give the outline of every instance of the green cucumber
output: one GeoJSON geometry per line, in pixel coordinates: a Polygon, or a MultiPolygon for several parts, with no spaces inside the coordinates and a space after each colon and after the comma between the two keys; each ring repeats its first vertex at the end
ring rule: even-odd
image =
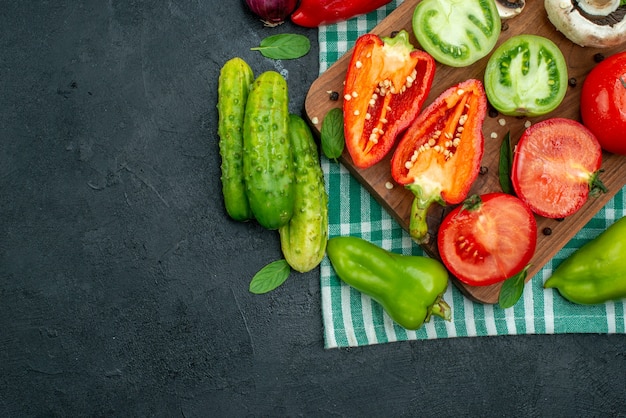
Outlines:
{"type": "Polygon", "coordinates": [[[252,69],[243,59],[235,57],[225,63],[220,72],[218,84],[218,125],[219,147],[221,158],[221,172],[222,190],[226,211],[231,218],[238,221],[250,220],[253,216],[248,200],[243,174],[243,131],[245,107],[250,88],[254,80],[254,75],[252,69]]]}
{"type": "Polygon", "coordinates": [[[255,79],[247,100],[244,121],[244,130],[243,169],[247,196],[254,216],[260,225],[268,229],[276,229],[288,223],[293,215],[294,201],[294,172],[292,151],[288,133],[289,116],[288,105],[288,92],[286,80],[276,71],[266,71],[255,79]]]}
{"type": "Polygon", "coordinates": [[[297,115],[290,115],[289,124],[289,135],[293,150],[295,173],[295,200],[294,213],[289,223],[279,228],[281,247],[284,256],[289,265],[296,271],[305,272],[312,270],[320,263],[325,254],[328,237],[328,198],[318,154],[317,145],[309,128],[305,121],[297,115]]]}

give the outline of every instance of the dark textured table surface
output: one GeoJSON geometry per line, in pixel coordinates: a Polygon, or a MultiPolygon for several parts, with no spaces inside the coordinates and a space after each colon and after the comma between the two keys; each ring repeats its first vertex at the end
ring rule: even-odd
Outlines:
{"type": "Polygon", "coordinates": [[[247,60],[256,73],[273,69],[288,75],[291,112],[301,112],[306,93],[318,73],[317,31],[298,28],[288,23],[274,29],[264,28],[239,0],[175,1],[0,1],[0,407],[1,416],[272,416],[626,416],[626,335],[578,335],[459,338],[398,343],[352,349],[324,350],[318,270],[292,277],[278,290],[259,297],[248,292],[249,280],[262,266],[281,257],[278,235],[253,224],[231,222],[222,207],[217,131],[217,79],[222,63],[237,55],[247,60]],[[267,35],[292,31],[309,36],[313,46],[307,57],[290,61],[272,61],[249,49],[267,35]]]}

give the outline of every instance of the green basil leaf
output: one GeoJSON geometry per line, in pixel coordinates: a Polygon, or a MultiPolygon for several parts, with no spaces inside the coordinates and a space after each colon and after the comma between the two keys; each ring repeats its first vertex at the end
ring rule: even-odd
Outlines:
{"type": "Polygon", "coordinates": [[[260,51],[263,56],[273,59],[294,59],[299,58],[305,55],[309,52],[311,46],[310,41],[306,36],[298,34],[278,34],[264,38],[261,42],[259,47],[251,48],[254,51],[260,51]]]}
{"type": "Polygon", "coordinates": [[[511,180],[511,175],[513,158],[513,154],[511,146],[510,138],[510,134],[508,131],[503,140],[500,148],[499,171],[499,181],[503,192],[509,194],[514,195],[514,191],[511,180]]]}
{"type": "Polygon", "coordinates": [[[252,279],[249,286],[249,292],[256,294],[263,294],[275,289],[285,282],[290,273],[290,267],[285,259],[281,259],[268,264],[256,273],[252,279]]]}
{"type": "Polygon", "coordinates": [[[530,263],[520,272],[503,282],[499,295],[499,306],[504,309],[514,306],[518,301],[523,293],[527,271],[530,266],[530,263]]]}
{"type": "Polygon", "coordinates": [[[336,159],[341,156],[345,145],[345,140],[343,122],[343,111],[339,108],[332,108],[324,117],[320,133],[320,139],[322,150],[325,156],[330,159],[336,159]]]}

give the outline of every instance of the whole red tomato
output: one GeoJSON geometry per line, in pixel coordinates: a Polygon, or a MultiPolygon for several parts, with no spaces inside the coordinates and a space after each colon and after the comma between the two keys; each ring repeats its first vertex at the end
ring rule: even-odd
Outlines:
{"type": "Polygon", "coordinates": [[[626,155],[626,51],[612,55],[602,61],[593,68],[585,80],[581,92],[581,115],[583,123],[596,137],[604,150],[615,154],[626,155]]]}

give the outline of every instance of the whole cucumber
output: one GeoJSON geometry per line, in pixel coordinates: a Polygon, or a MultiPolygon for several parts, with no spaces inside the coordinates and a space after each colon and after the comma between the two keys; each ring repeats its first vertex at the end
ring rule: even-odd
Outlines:
{"type": "Polygon", "coordinates": [[[281,247],[284,256],[289,265],[296,271],[305,272],[312,270],[320,263],[325,254],[328,237],[328,197],[325,187],[324,179],[318,155],[317,145],[309,128],[305,121],[297,115],[290,115],[289,124],[289,135],[293,151],[295,172],[294,213],[289,223],[279,228],[281,247]]]}
{"type": "Polygon", "coordinates": [[[225,63],[220,72],[218,84],[218,124],[219,146],[221,158],[221,172],[222,190],[226,211],[233,220],[243,221],[251,219],[253,215],[247,197],[243,171],[243,131],[245,107],[251,86],[254,80],[254,74],[250,67],[243,59],[235,57],[225,63]]]}
{"type": "Polygon", "coordinates": [[[247,100],[244,121],[244,142],[243,167],[247,196],[254,216],[260,225],[268,229],[277,229],[289,222],[293,214],[294,202],[294,172],[292,151],[288,133],[289,112],[288,107],[288,92],[286,80],[276,71],[266,71],[255,79],[247,100]]]}

